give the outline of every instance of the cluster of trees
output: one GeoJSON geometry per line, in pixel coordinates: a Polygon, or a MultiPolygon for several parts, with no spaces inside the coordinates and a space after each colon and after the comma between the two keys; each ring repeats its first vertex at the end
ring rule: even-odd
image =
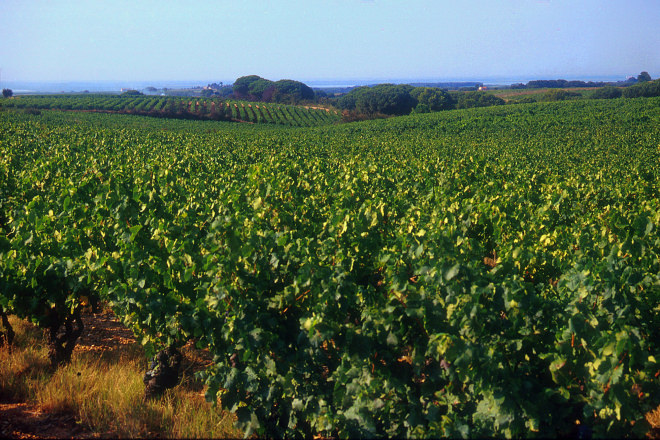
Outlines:
{"type": "Polygon", "coordinates": [[[387,115],[398,115],[409,114],[416,105],[416,100],[411,96],[410,92],[414,87],[406,85],[380,84],[372,87],[366,86],[358,87],[352,90],[347,94],[339,98],[336,103],[341,109],[346,110],[354,111],[361,114],[370,115],[380,114],[387,115]]]}
{"type": "Polygon", "coordinates": [[[588,82],[577,80],[569,81],[561,79],[555,80],[537,80],[529,81],[527,84],[519,83],[509,86],[513,89],[538,88],[600,88],[608,86],[630,86],[634,84],[651,81],[652,79],[648,72],[643,71],[636,77],[631,77],[624,81],[620,81],[615,83],[609,82],[598,82],[588,81],[588,82]]]}
{"type": "Polygon", "coordinates": [[[599,82],[575,80],[569,81],[561,79],[557,80],[536,80],[530,81],[526,84],[519,83],[511,85],[512,89],[541,88],[585,88],[589,87],[591,88],[602,87],[610,84],[606,82],[599,82]]]}
{"type": "Polygon", "coordinates": [[[645,71],[642,71],[637,77],[637,82],[647,82],[652,80],[652,79],[649,73],[645,71]]]}
{"type": "Polygon", "coordinates": [[[3,89],[2,91],[2,95],[4,98],[8,98],[13,96],[13,91],[10,89],[3,89]]]}
{"type": "Polygon", "coordinates": [[[475,92],[465,92],[458,95],[456,108],[461,109],[467,108],[482,107],[497,105],[503,105],[506,103],[503,99],[491,94],[479,91],[475,92]]]}
{"type": "Polygon", "coordinates": [[[143,93],[137,90],[125,90],[119,95],[122,96],[140,96],[144,95],[143,93]]]}
{"type": "MultiPolygon", "coordinates": [[[[355,88],[345,95],[330,101],[344,111],[344,120],[349,121],[379,117],[424,113],[443,110],[482,107],[505,104],[504,100],[490,93],[479,91],[464,92],[448,91],[440,88],[424,87],[415,87],[411,85],[380,84],[373,86],[364,86],[355,88]]],[[[632,84],[625,87],[616,87],[612,85],[601,86],[586,97],[597,99],[627,98],[660,96],[660,80],[653,81],[647,72],[642,72],[632,84]]],[[[562,89],[579,86],[595,87],[596,83],[577,81],[554,80],[550,81],[541,80],[528,83],[532,88],[542,87],[551,88],[540,97],[531,97],[515,102],[560,101],[579,98],[583,95],[579,92],[562,89]]]]}
{"type": "Polygon", "coordinates": [[[651,97],[660,96],[660,79],[654,81],[648,80],[639,82],[634,85],[624,89],[622,92],[623,96],[627,98],[646,97],[651,97]]]}
{"type": "Polygon", "coordinates": [[[261,77],[257,75],[249,75],[238,78],[233,85],[233,96],[237,99],[243,99],[252,101],[273,102],[287,104],[298,104],[302,102],[315,100],[315,94],[312,88],[301,82],[293,80],[285,79],[277,81],[272,81],[261,77]]]}
{"type": "Polygon", "coordinates": [[[482,92],[475,92],[452,94],[443,89],[428,87],[414,87],[410,85],[380,84],[372,87],[366,86],[355,88],[345,95],[337,99],[336,104],[341,109],[359,114],[374,116],[381,115],[403,115],[413,113],[425,113],[460,108],[480,107],[505,104],[501,98],[482,92]]]}
{"type": "Polygon", "coordinates": [[[628,98],[649,97],[655,97],[660,96],[660,79],[656,80],[652,80],[650,76],[647,72],[642,72],[637,78],[636,84],[623,88],[611,86],[606,86],[598,89],[593,92],[590,97],[593,99],[614,99],[622,97],[628,98]]]}
{"type": "Polygon", "coordinates": [[[223,82],[215,83],[208,84],[201,92],[201,97],[227,97],[232,94],[232,87],[229,85],[224,85],[223,82]]]}

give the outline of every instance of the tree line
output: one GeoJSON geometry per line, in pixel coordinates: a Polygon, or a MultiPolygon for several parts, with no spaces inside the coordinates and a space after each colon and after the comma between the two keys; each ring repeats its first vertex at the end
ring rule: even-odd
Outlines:
{"type": "Polygon", "coordinates": [[[629,77],[626,81],[610,82],[597,81],[599,82],[575,80],[568,81],[563,79],[549,80],[536,80],[530,81],[525,84],[521,83],[513,84],[509,87],[513,89],[556,88],[600,88],[608,86],[613,86],[624,87],[633,85],[639,83],[650,82],[652,79],[649,73],[643,70],[637,77],[629,77]]]}
{"type": "Polygon", "coordinates": [[[484,92],[449,92],[444,89],[428,87],[415,87],[405,84],[398,85],[390,84],[381,84],[371,87],[367,86],[357,87],[345,95],[336,99],[335,104],[345,112],[347,118],[360,119],[360,116],[365,117],[403,115],[414,113],[424,113],[461,108],[484,107],[494,105],[501,105],[505,103],[503,99],[484,92]]]}

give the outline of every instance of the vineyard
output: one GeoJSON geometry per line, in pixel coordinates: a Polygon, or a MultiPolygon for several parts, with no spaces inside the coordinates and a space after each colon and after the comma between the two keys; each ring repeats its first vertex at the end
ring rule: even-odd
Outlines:
{"type": "Polygon", "coordinates": [[[337,111],[328,109],[265,103],[254,103],[242,101],[201,98],[176,98],[161,96],[152,96],[130,95],[126,96],[104,95],[46,95],[42,96],[24,96],[2,101],[0,105],[5,107],[35,110],[58,110],[136,114],[138,115],[185,119],[220,120],[272,124],[299,127],[308,127],[320,125],[330,125],[339,121],[341,117],[337,111]]]}
{"type": "MultiPolygon", "coordinates": [[[[79,314],[83,303],[105,300],[153,356],[193,341],[212,355],[214,364],[203,373],[207,399],[235,413],[244,433],[276,437],[472,437],[643,436],[651,429],[644,416],[660,404],[660,98],[525,104],[453,111],[339,125],[296,128],[273,125],[322,125],[339,116],[295,107],[200,101],[206,112],[229,107],[233,119],[270,122],[259,127],[215,121],[181,121],[89,112],[23,112],[5,107],[53,108],[63,98],[25,97],[3,101],[0,122],[0,307],[50,330],[53,365],[66,363],[84,324],[79,314]]],[[[113,98],[90,96],[69,101],[93,109],[158,111],[169,106],[193,107],[189,101],[161,97],[113,98]]],[[[12,332],[4,327],[5,342],[12,332]]]]}

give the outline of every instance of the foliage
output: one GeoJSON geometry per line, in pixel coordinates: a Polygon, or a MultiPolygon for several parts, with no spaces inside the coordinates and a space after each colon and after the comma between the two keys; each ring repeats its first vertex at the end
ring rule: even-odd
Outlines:
{"type": "Polygon", "coordinates": [[[576,419],[596,436],[641,436],[648,427],[643,415],[660,404],[657,356],[660,337],[660,299],[659,98],[632,100],[554,102],[462,110],[303,130],[180,121],[153,121],[116,116],[44,112],[40,117],[3,112],[0,133],[1,202],[10,227],[0,242],[0,302],[11,310],[39,321],[42,310],[28,305],[44,301],[76,306],[85,287],[107,299],[152,355],[166,346],[180,346],[192,339],[215,358],[204,375],[209,399],[236,413],[239,425],[250,435],[285,437],[544,437],[577,436],[576,419]],[[66,289],[46,289],[58,282],[66,289]]]}
{"type": "Polygon", "coordinates": [[[604,82],[598,82],[588,81],[588,82],[577,80],[569,81],[560,79],[558,80],[536,80],[530,81],[524,86],[521,88],[573,88],[598,87],[602,87],[608,84],[604,82]]]}
{"type": "Polygon", "coordinates": [[[2,95],[4,98],[8,98],[13,96],[13,91],[10,89],[5,88],[5,89],[2,90],[2,95]]]}
{"type": "Polygon", "coordinates": [[[465,92],[460,94],[457,103],[457,108],[462,109],[481,107],[486,107],[496,105],[501,105],[506,104],[504,100],[491,94],[479,91],[474,92],[465,92]]]}
{"type": "Polygon", "coordinates": [[[448,110],[453,108],[455,104],[450,94],[445,90],[427,87],[417,87],[411,90],[410,95],[417,101],[416,112],[426,112],[424,111],[419,111],[420,105],[429,110],[427,111],[434,111],[448,110]]]}
{"type": "Polygon", "coordinates": [[[314,91],[310,87],[303,83],[298,81],[283,79],[285,80],[280,80],[274,83],[274,92],[272,98],[274,102],[290,104],[296,104],[303,101],[312,101],[315,97],[314,91]]]}
{"type": "Polygon", "coordinates": [[[660,79],[653,81],[641,82],[627,88],[623,90],[623,96],[627,98],[648,97],[655,97],[660,96],[660,79]]]}
{"type": "Polygon", "coordinates": [[[369,115],[379,113],[387,115],[402,115],[409,114],[413,108],[417,105],[416,99],[411,94],[412,86],[406,85],[381,84],[371,87],[358,87],[339,99],[338,104],[341,109],[354,110],[360,113],[369,115]]]}
{"type": "Polygon", "coordinates": [[[591,96],[594,99],[613,99],[621,97],[623,93],[620,88],[615,87],[611,86],[607,86],[595,90],[591,96]]]}
{"type": "MultiPolygon", "coordinates": [[[[273,81],[268,80],[264,79],[260,79],[251,83],[248,90],[248,94],[256,100],[266,100],[264,94],[270,89],[272,89],[268,92],[272,95],[272,90],[274,89],[274,85],[273,81]]],[[[269,101],[271,99],[266,99],[269,101]]]]}
{"type": "Polygon", "coordinates": [[[313,101],[315,97],[314,91],[308,86],[301,82],[286,79],[275,82],[260,77],[256,75],[251,75],[238,78],[233,85],[233,89],[234,95],[240,99],[249,99],[254,101],[273,102],[289,104],[297,104],[304,101],[313,101]]]}
{"type": "Polygon", "coordinates": [[[243,76],[236,79],[233,85],[233,92],[236,97],[241,98],[246,98],[249,94],[251,84],[264,79],[256,75],[249,75],[247,76],[243,76]]]}
{"type": "Polygon", "coordinates": [[[581,96],[580,92],[575,92],[562,89],[555,89],[547,91],[543,96],[541,100],[548,101],[561,101],[576,98],[581,96]]]}
{"type": "Polygon", "coordinates": [[[649,73],[645,71],[642,71],[637,77],[637,81],[640,82],[647,82],[652,80],[652,79],[649,73]]]}

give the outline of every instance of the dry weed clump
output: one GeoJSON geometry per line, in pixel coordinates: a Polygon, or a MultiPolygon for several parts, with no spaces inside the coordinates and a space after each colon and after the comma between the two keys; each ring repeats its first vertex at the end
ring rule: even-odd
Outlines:
{"type": "Polygon", "coordinates": [[[660,405],[656,409],[646,414],[646,420],[648,421],[652,428],[648,435],[649,438],[654,439],[660,439],[660,405]]]}

